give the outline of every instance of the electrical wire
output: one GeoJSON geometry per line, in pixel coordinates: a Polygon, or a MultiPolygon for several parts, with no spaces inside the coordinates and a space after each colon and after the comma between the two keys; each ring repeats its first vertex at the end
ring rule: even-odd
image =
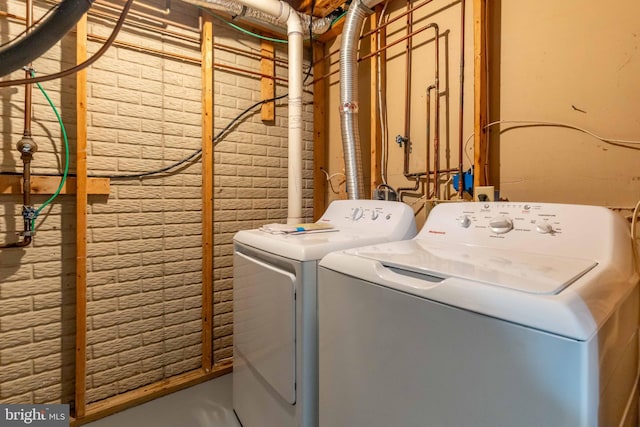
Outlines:
{"type": "Polygon", "coordinates": [[[0,48],[3,48],[13,43],[21,37],[28,32],[32,30],[53,11],[58,8],[59,4],[55,4],[45,12],[45,14],[30,26],[17,35],[12,39],[2,44],[0,44],[0,48]]]}
{"type": "Polygon", "coordinates": [[[640,213],[640,199],[636,204],[632,214],[632,218],[630,230],[631,235],[634,258],[636,265],[636,269],[640,274],[640,254],[638,253],[639,249],[640,241],[640,236],[636,235],[637,231],[636,230],[638,221],[637,220],[638,216],[640,213]]]}
{"type": "MultiPolygon", "coordinates": [[[[627,140],[602,137],[586,129],[566,123],[545,121],[515,120],[499,120],[486,124],[483,129],[487,129],[500,124],[512,124],[530,126],[538,126],[561,127],[579,131],[593,137],[594,138],[606,143],[630,148],[623,144],[634,145],[640,145],[640,140],[627,140]]],[[[473,132],[467,139],[464,144],[464,152],[471,165],[473,165],[473,161],[471,160],[467,151],[467,146],[470,141],[475,135],[473,132]]]]}
{"type": "Polygon", "coordinates": [[[224,22],[233,28],[241,32],[254,37],[264,40],[279,43],[287,44],[289,40],[273,38],[265,36],[252,32],[233,23],[220,19],[224,22]]]}
{"type": "Polygon", "coordinates": [[[99,50],[90,58],[83,62],[63,71],[49,75],[45,75],[31,79],[30,78],[13,80],[0,81],[0,87],[1,87],[39,83],[65,77],[72,74],[76,73],[89,66],[98,60],[114,42],[124,23],[126,17],[133,3],[133,0],[127,0],[127,2],[124,6],[120,16],[111,34],[99,50]]]}
{"type": "Polygon", "coordinates": [[[342,13],[333,20],[331,22],[329,28],[332,28],[334,24],[342,18],[347,14],[347,11],[346,11],[342,13]]]}
{"type": "MultiPolygon", "coordinates": [[[[63,136],[65,153],[64,164],[64,171],[59,186],[52,196],[47,199],[35,212],[35,217],[31,221],[31,231],[34,231],[35,227],[35,220],[42,210],[54,200],[60,193],[67,179],[69,168],[69,143],[65,126],[59,113],[51,99],[40,83],[35,83],[44,96],[48,103],[51,107],[59,123],[63,136]]],[[[31,76],[35,76],[35,71],[31,70],[31,76]]]]}
{"type": "MultiPolygon", "coordinates": [[[[89,177],[116,179],[129,179],[142,178],[147,176],[156,175],[168,172],[181,166],[193,160],[196,160],[201,153],[203,149],[198,149],[188,156],[172,164],[162,168],[141,173],[129,174],[93,174],[89,177]]],[[[253,104],[245,109],[228,123],[218,134],[213,137],[212,142],[214,146],[221,142],[223,136],[229,131],[232,126],[253,109],[265,103],[276,101],[286,97],[288,93],[282,95],[260,101],[253,104]]]]}
{"type": "MultiPolygon", "coordinates": [[[[382,167],[381,174],[382,184],[387,185],[388,155],[389,146],[388,143],[388,119],[385,96],[387,91],[383,91],[382,70],[382,56],[379,52],[376,56],[377,66],[377,90],[378,94],[377,99],[377,107],[379,115],[382,141],[381,142],[382,147],[381,160],[382,167]]],[[[378,22],[378,28],[381,28],[389,1],[385,1],[383,8],[382,8],[378,22]]],[[[380,52],[381,44],[381,38],[379,34],[376,38],[376,49],[380,52]]]]}
{"type": "Polygon", "coordinates": [[[326,180],[329,184],[331,191],[335,194],[339,194],[339,192],[335,190],[333,186],[332,179],[337,176],[346,176],[342,173],[338,172],[330,175],[325,169],[321,167],[320,169],[326,176],[326,180]]]}

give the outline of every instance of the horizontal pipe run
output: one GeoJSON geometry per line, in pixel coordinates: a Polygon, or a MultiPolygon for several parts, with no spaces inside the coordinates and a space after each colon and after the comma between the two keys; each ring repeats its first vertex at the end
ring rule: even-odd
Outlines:
{"type": "MultiPolygon", "coordinates": [[[[151,48],[117,40],[113,42],[114,46],[122,47],[167,58],[174,59],[194,64],[201,64],[201,58],[192,57],[151,48]]],[[[267,75],[263,73],[229,65],[220,63],[213,63],[214,68],[220,68],[247,74],[259,77],[266,77],[286,83],[289,79],[267,75]]],[[[107,38],[89,33],[87,36],[89,40],[104,42],[107,38]]]]}

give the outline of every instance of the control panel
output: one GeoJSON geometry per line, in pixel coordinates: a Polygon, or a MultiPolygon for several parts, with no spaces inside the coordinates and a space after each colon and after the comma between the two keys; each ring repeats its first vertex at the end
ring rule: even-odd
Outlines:
{"type": "Polygon", "coordinates": [[[425,224],[417,237],[445,243],[449,241],[479,246],[509,248],[526,251],[533,250],[550,254],[561,253],[566,257],[568,253],[588,255],[606,249],[606,242],[611,239],[611,232],[628,234],[628,226],[622,217],[603,207],[595,206],[524,202],[460,202],[456,203],[440,203],[430,213],[425,224]]]}
{"type": "Polygon", "coordinates": [[[378,227],[394,227],[408,223],[414,223],[414,217],[413,212],[409,206],[401,202],[374,200],[343,200],[332,202],[327,210],[318,222],[331,224],[337,227],[360,228],[364,228],[374,230],[378,227]]]}
{"type": "Polygon", "coordinates": [[[489,203],[469,203],[464,206],[454,220],[461,228],[466,229],[485,230],[489,233],[500,235],[512,232],[532,232],[552,236],[563,231],[562,217],[556,212],[552,212],[550,208],[545,208],[546,204],[518,203],[489,203]]]}

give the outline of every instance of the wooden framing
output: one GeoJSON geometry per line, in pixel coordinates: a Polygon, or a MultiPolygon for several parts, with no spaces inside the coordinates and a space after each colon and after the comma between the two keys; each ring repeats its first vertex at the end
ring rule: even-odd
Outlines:
{"type": "MultiPolygon", "coordinates": [[[[323,170],[326,170],[326,133],[325,129],[326,125],[325,108],[325,79],[317,79],[313,85],[313,109],[314,115],[313,119],[314,139],[313,143],[314,151],[314,173],[313,218],[316,222],[324,212],[326,208],[327,182],[326,177],[323,170]]],[[[313,73],[314,77],[324,75],[325,67],[324,53],[325,47],[323,43],[316,42],[312,44],[313,54],[313,73]]]]}
{"type": "Polygon", "coordinates": [[[232,372],[232,364],[230,361],[224,363],[216,364],[210,372],[205,373],[203,369],[199,369],[181,374],[107,399],[98,402],[92,403],[87,406],[86,413],[82,419],[72,419],[70,426],[73,427],[93,421],[160,397],[215,378],[232,372]]]}
{"type": "MultiPolygon", "coordinates": [[[[77,140],[76,149],[76,277],[75,285],[76,291],[76,327],[75,350],[75,394],[74,417],[81,418],[85,416],[86,406],[86,358],[87,336],[87,215],[87,156],[86,152],[87,140],[87,73],[86,69],[76,73],[76,111],[77,129],[76,136],[77,140]]],[[[87,57],[87,18],[86,13],[78,22],[76,26],[76,62],[80,63],[85,61],[87,57]]]]}
{"type": "MultiPolygon", "coordinates": [[[[378,77],[378,65],[377,56],[373,56],[371,60],[370,68],[371,72],[370,99],[370,169],[371,176],[370,178],[371,192],[379,186],[382,182],[382,167],[381,162],[382,144],[381,123],[377,108],[379,98],[377,89],[378,77]]],[[[379,33],[373,33],[370,40],[371,51],[376,48],[379,37],[382,46],[386,40],[386,27],[379,33]]],[[[382,7],[380,5],[376,7],[375,12],[369,17],[370,27],[370,31],[376,27],[382,7]]],[[[386,51],[383,51],[378,54],[381,55],[382,73],[386,69],[386,51]]]]}
{"type": "MultiPolygon", "coordinates": [[[[31,194],[49,195],[55,193],[60,183],[61,177],[31,175],[31,194]]],[[[107,178],[88,178],[84,177],[85,183],[79,185],[86,185],[86,191],[87,195],[108,195],[110,191],[110,180],[107,178]]],[[[22,194],[22,179],[20,175],[2,175],[0,178],[0,194],[22,194]]],[[[60,193],[64,195],[76,194],[78,183],[76,178],[68,177],[60,193]]],[[[78,134],[84,137],[86,142],[86,128],[83,128],[78,134]]]]}
{"type": "Polygon", "coordinates": [[[488,184],[488,178],[486,169],[487,161],[487,133],[485,127],[487,123],[487,83],[486,60],[486,0],[474,0],[473,4],[474,24],[474,140],[474,187],[476,187],[488,184]]]}
{"type": "Polygon", "coordinates": [[[211,371],[213,363],[213,245],[213,106],[213,23],[211,15],[204,13],[202,17],[202,38],[201,44],[202,63],[201,67],[202,73],[202,185],[202,369],[207,373],[211,371]]]}
{"type": "MultiPolygon", "coordinates": [[[[261,100],[275,98],[275,48],[273,42],[265,41],[261,41],[261,72],[263,76],[261,78],[261,100]]],[[[261,118],[263,121],[272,122],[275,120],[275,101],[265,103],[261,105],[261,118]]]]}

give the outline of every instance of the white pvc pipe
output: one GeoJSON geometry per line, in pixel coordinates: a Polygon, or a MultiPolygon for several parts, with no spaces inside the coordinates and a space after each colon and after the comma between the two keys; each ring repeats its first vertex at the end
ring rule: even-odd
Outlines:
{"type": "Polygon", "coordinates": [[[303,31],[300,18],[290,5],[280,0],[239,0],[238,2],[246,6],[274,16],[280,22],[286,21],[287,25],[289,62],[288,69],[288,211],[287,224],[296,224],[302,222],[302,96],[303,92],[302,69],[303,47],[303,31]]]}
{"type": "Polygon", "coordinates": [[[287,21],[289,66],[288,71],[289,88],[288,115],[288,213],[287,224],[296,224],[302,222],[302,144],[302,101],[303,87],[302,68],[303,46],[303,36],[301,22],[299,16],[294,13],[290,13],[287,21]]]}

